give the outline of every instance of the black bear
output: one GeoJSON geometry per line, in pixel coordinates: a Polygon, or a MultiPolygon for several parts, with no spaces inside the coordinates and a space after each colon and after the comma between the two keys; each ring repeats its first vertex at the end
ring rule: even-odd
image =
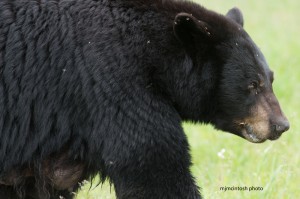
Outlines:
{"type": "Polygon", "coordinates": [[[194,3],[184,1],[164,0],[18,0],[0,0],[0,199],[13,198],[73,198],[72,192],[78,190],[78,182],[100,174],[102,182],[107,178],[114,184],[117,198],[190,199],[201,198],[199,190],[190,172],[191,163],[188,142],[181,126],[182,121],[192,121],[212,124],[217,128],[237,135],[256,143],[277,139],[285,131],[289,128],[289,124],[281,109],[272,89],[273,73],[269,68],[261,52],[243,28],[243,18],[241,12],[236,8],[231,9],[225,16],[206,9],[194,3]]]}

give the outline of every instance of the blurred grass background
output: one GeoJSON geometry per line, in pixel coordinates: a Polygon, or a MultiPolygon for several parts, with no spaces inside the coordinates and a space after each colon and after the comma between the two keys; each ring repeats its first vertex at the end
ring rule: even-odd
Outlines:
{"type": "MultiPolygon", "coordinates": [[[[204,198],[211,199],[226,198],[249,199],[293,199],[300,198],[300,146],[299,142],[300,132],[300,122],[297,121],[300,116],[300,94],[300,11],[300,0],[284,0],[280,1],[268,0],[261,1],[241,0],[197,0],[200,4],[208,8],[224,14],[231,8],[235,6],[240,8],[244,14],[245,28],[252,38],[261,49],[265,56],[271,68],[275,73],[274,91],[278,98],[284,111],[290,122],[291,126],[290,130],[286,133],[277,141],[268,141],[262,144],[256,144],[250,143],[236,136],[218,131],[209,126],[197,125],[186,123],[183,125],[191,146],[191,152],[194,164],[192,170],[198,184],[202,188],[201,192],[204,198]],[[220,191],[220,186],[248,186],[263,187],[263,191],[220,191]]],[[[77,195],[77,199],[115,199],[113,187],[111,189],[108,183],[91,188],[88,182],[77,195]]]]}

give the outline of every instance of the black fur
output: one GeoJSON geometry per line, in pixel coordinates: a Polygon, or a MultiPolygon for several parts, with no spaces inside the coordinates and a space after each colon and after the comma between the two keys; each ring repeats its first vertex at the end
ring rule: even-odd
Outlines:
{"type": "MultiPolygon", "coordinates": [[[[248,52],[232,50],[240,39],[250,51],[259,51],[247,35],[239,24],[225,16],[217,14],[193,3],[167,0],[140,1],[126,0],[39,0],[0,0],[0,179],[8,184],[0,186],[0,198],[54,198],[58,196],[71,197],[68,193],[77,189],[74,183],[61,191],[56,190],[56,185],[51,180],[52,173],[45,168],[56,170],[56,166],[47,162],[50,156],[57,157],[66,157],[57,165],[67,170],[83,164],[81,174],[76,182],[100,173],[102,182],[107,176],[114,185],[118,198],[200,198],[199,190],[190,172],[191,163],[188,143],[181,126],[182,121],[189,120],[214,124],[222,129],[228,119],[236,117],[235,113],[243,115],[247,114],[247,110],[237,106],[244,106],[243,102],[238,100],[248,95],[236,92],[235,87],[245,79],[243,69],[235,71],[236,75],[224,71],[233,52],[237,57],[230,64],[234,66],[243,62],[253,62],[254,57],[248,56],[248,52]],[[19,172],[20,179],[11,183],[7,183],[9,176],[19,172]],[[3,196],[10,193],[15,196],[3,196]],[[228,90],[231,96],[228,101],[228,90]]],[[[248,105],[255,102],[250,100],[248,105]]]]}

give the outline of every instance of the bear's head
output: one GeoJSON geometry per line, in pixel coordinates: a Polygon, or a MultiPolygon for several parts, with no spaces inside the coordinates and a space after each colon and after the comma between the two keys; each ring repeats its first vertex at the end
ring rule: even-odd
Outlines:
{"type": "Polygon", "coordinates": [[[215,75],[219,75],[216,79],[210,78],[215,82],[212,86],[212,101],[214,101],[214,106],[210,110],[215,112],[212,117],[208,118],[208,122],[213,124],[218,129],[232,133],[242,137],[251,142],[258,143],[279,138],[281,134],[289,129],[289,123],[281,110],[280,106],[276,97],[273,92],[272,84],[274,79],[274,73],[270,70],[266,61],[260,50],[243,28],[243,16],[239,9],[233,8],[224,16],[216,14],[208,15],[200,20],[196,16],[185,13],[181,13],[176,16],[173,28],[176,36],[181,42],[186,44],[187,48],[195,58],[196,66],[198,61],[198,67],[206,66],[215,68],[215,75]],[[201,59],[196,58],[201,56],[201,59]]]}

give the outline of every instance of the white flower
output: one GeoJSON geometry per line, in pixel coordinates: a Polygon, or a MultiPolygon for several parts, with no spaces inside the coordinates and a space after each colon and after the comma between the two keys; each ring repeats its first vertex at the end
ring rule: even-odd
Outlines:
{"type": "Polygon", "coordinates": [[[227,151],[224,149],[225,148],[221,149],[222,150],[217,153],[217,154],[220,158],[224,159],[225,158],[224,153],[227,151]]]}

